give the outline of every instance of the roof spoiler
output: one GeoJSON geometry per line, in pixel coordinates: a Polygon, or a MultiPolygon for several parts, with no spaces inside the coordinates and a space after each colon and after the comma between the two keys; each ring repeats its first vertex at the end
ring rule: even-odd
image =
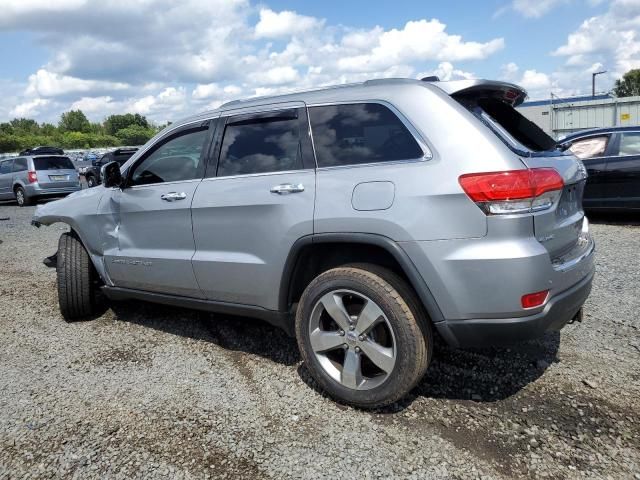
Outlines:
{"type": "Polygon", "coordinates": [[[445,81],[431,80],[431,76],[421,80],[432,83],[451,96],[456,97],[477,97],[487,95],[499,98],[515,107],[524,102],[528,95],[523,88],[511,83],[478,79],[450,81],[445,81]]]}

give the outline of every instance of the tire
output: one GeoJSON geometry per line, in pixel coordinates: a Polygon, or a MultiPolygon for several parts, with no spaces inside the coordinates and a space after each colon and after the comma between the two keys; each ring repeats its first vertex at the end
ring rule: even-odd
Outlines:
{"type": "Polygon", "coordinates": [[[362,408],[376,408],[386,406],[403,398],[424,376],[431,358],[433,339],[430,324],[423,309],[412,290],[402,278],[387,269],[367,264],[357,264],[331,269],[317,276],[305,289],[298,305],[295,323],[296,336],[301,355],[310,373],[324,391],[338,401],[362,408]]]}
{"type": "Polygon", "coordinates": [[[91,316],[95,311],[95,293],[96,287],[95,283],[96,273],[86,250],[76,235],[72,233],[63,233],[59,239],[56,270],[59,306],[63,318],[67,321],[72,321],[91,316]]]}
{"type": "Polygon", "coordinates": [[[90,188],[97,186],[97,182],[94,176],[93,175],[89,175],[86,179],[87,183],[87,187],[90,188]]]}
{"type": "Polygon", "coordinates": [[[16,202],[17,201],[19,207],[23,207],[32,205],[32,199],[26,193],[23,187],[19,186],[15,189],[16,202]]]}

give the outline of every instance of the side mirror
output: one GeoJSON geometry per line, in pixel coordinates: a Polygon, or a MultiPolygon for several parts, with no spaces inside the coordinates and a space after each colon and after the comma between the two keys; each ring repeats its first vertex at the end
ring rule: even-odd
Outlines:
{"type": "Polygon", "coordinates": [[[101,175],[105,188],[120,187],[122,183],[122,176],[120,170],[120,166],[117,162],[113,161],[102,166],[101,171],[101,175]]]}

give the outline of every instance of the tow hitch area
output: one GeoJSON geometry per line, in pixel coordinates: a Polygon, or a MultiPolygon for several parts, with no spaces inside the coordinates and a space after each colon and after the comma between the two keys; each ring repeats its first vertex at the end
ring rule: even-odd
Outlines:
{"type": "Polygon", "coordinates": [[[583,319],[583,310],[581,307],[576,314],[575,313],[574,317],[567,323],[572,324],[576,322],[580,322],[581,323],[583,319]]]}

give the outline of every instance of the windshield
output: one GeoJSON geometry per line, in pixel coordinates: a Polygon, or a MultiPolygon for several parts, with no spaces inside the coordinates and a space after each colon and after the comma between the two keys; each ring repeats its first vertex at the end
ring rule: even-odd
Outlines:
{"type": "Polygon", "coordinates": [[[75,169],[74,165],[68,157],[38,157],[33,159],[34,165],[36,170],[48,170],[71,169],[75,169]]]}
{"type": "Polygon", "coordinates": [[[457,100],[492,129],[500,138],[512,148],[520,151],[541,152],[554,150],[558,147],[556,141],[548,135],[534,123],[527,119],[512,106],[498,98],[486,97],[475,98],[463,97],[457,100]]]}

